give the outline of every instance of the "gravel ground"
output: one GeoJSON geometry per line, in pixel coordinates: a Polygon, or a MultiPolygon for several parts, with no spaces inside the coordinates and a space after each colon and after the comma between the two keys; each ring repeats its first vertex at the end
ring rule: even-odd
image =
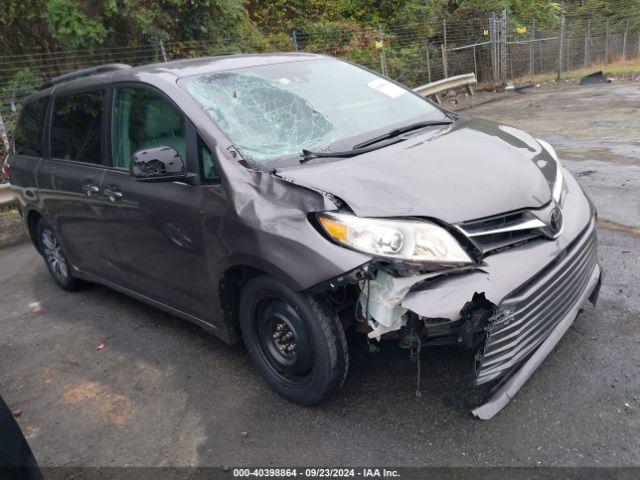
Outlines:
{"type": "Polygon", "coordinates": [[[18,420],[39,462],[46,466],[209,465],[276,465],[518,466],[567,466],[640,465],[640,145],[640,82],[594,86],[532,89],[465,112],[518,126],[555,144],[568,169],[575,174],[599,207],[599,255],[606,274],[598,307],[580,316],[560,344],[504,411],[489,423],[473,419],[467,409],[480,402],[483,393],[470,386],[470,354],[445,347],[423,351],[422,397],[415,397],[416,372],[405,353],[390,343],[377,355],[365,355],[362,344],[351,338],[353,353],[350,373],[341,396],[325,406],[306,409],[283,401],[262,382],[241,347],[229,347],[193,326],[97,285],[72,294],[57,289],[32,246],[26,243],[0,250],[0,282],[3,302],[0,317],[0,393],[11,407],[23,410],[18,420]]]}

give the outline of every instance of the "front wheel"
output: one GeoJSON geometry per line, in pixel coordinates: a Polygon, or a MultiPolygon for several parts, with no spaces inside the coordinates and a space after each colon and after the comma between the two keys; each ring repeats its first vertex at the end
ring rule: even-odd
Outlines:
{"type": "Polygon", "coordinates": [[[344,329],[329,303],[311,296],[297,293],[275,279],[265,276],[252,278],[244,287],[240,297],[239,319],[245,345],[250,356],[261,372],[266,381],[275,391],[288,400],[303,405],[315,405],[329,399],[342,387],[348,370],[349,358],[344,329]]]}
{"type": "Polygon", "coordinates": [[[78,280],[71,275],[71,267],[62,249],[57,236],[50,225],[45,221],[41,219],[38,224],[37,230],[40,249],[49,270],[54,279],[59,286],[66,290],[74,290],[78,288],[79,284],[78,280]]]}

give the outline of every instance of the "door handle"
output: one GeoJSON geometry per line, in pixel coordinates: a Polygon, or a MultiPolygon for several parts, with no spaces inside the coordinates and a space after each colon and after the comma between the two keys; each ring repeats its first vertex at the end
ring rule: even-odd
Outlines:
{"type": "Polygon", "coordinates": [[[116,187],[112,186],[105,188],[103,190],[104,195],[112,202],[115,202],[123,197],[123,195],[121,191],[116,187]]]}
{"type": "Polygon", "coordinates": [[[91,183],[86,183],[82,185],[82,189],[86,196],[91,197],[92,197],[99,193],[100,190],[99,187],[91,183]]]}

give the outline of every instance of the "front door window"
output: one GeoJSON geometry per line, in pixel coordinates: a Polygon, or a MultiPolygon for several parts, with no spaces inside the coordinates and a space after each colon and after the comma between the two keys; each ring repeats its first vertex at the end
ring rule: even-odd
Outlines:
{"type": "Polygon", "coordinates": [[[116,90],[113,133],[114,166],[128,170],[134,153],[141,150],[157,147],[166,146],[174,148],[185,162],[185,119],[181,112],[167,99],[155,91],[145,88],[121,87],[116,90]]]}

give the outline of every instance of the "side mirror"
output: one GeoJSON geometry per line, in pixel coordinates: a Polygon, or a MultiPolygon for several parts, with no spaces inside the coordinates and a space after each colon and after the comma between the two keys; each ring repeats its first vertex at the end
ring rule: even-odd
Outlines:
{"type": "Polygon", "coordinates": [[[172,181],[178,179],[184,179],[187,175],[185,164],[177,151],[173,148],[169,146],[161,146],[142,150],[140,150],[134,153],[131,164],[131,175],[135,180],[142,181],[172,181]]]}

